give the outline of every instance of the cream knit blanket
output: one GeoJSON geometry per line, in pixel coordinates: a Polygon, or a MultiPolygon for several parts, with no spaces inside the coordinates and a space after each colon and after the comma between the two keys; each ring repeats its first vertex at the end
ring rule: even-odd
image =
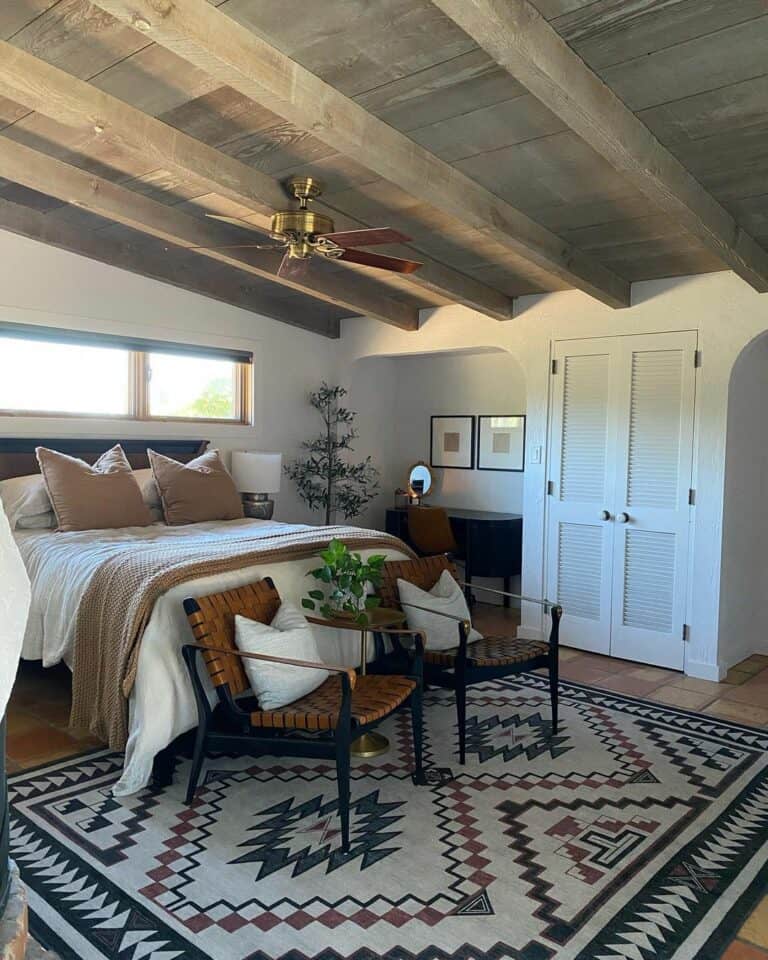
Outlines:
{"type": "Polygon", "coordinates": [[[412,557],[412,552],[397,537],[350,526],[294,529],[259,538],[246,536],[212,541],[209,536],[197,542],[189,536],[178,542],[169,541],[131,544],[131,548],[107,559],[96,570],[78,606],[74,638],[71,725],[87,728],[115,749],[124,750],[127,737],[127,699],[134,685],[142,636],[158,598],[176,585],[201,577],[218,574],[269,561],[276,563],[311,557],[326,547],[332,538],[339,538],[351,549],[371,549],[394,550],[412,557]]]}

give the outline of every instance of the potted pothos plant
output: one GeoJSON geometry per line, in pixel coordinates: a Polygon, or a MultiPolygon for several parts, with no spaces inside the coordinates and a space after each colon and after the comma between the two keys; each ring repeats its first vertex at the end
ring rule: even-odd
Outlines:
{"type": "Polygon", "coordinates": [[[334,538],[320,554],[322,565],[307,572],[324,587],[310,590],[307,597],[302,600],[302,606],[306,609],[319,612],[328,619],[349,619],[362,626],[367,626],[370,622],[369,612],[380,605],[380,598],[368,595],[368,586],[378,589],[382,580],[382,568],[386,559],[385,555],[373,555],[364,560],[360,553],[351,552],[341,540],[334,538]]]}

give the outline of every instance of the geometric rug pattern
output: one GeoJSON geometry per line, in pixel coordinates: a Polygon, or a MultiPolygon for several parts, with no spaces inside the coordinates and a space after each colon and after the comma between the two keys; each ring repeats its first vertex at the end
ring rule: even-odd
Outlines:
{"type": "Polygon", "coordinates": [[[467,764],[457,764],[454,700],[449,691],[430,691],[425,698],[427,786],[411,783],[410,719],[396,716],[382,728],[391,740],[390,752],[376,759],[353,761],[351,852],[340,855],[334,766],[326,762],[291,758],[218,757],[207,760],[202,785],[192,806],[183,803],[188,761],[180,761],[172,787],[117,799],[110,794],[121,770],[121,756],[104,749],[10,777],[12,854],[28,887],[34,933],[66,960],[340,960],[549,960],[592,960],[718,957],[768,883],[768,732],[572,683],[561,683],[560,733],[550,738],[547,680],[534,674],[472,687],[468,697],[467,764]]]}

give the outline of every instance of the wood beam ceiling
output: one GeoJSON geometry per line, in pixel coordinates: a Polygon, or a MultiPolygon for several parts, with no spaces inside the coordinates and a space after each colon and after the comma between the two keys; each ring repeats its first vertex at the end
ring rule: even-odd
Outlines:
{"type": "MultiPolygon", "coordinates": [[[[202,184],[211,192],[227,198],[253,211],[250,222],[268,233],[272,211],[287,207],[287,194],[279,181],[209,146],[83,81],[5,42],[0,41],[0,94],[54,120],[107,142],[202,184]]],[[[419,253],[425,267],[408,278],[409,284],[404,289],[421,287],[451,302],[462,303],[503,321],[512,317],[512,300],[502,293],[419,253]]],[[[351,218],[333,215],[337,229],[352,229],[365,225],[351,218]]],[[[389,225],[397,229],[398,225],[394,216],[389,225]]],[[[304,291],[311,297],[312,290],[309,284],[304,291]]]]}
{"type": "Polygon", "coordinates": [[[559,279],[615,307],[629,305],[629,284],[622,278],[547,229],[379,119],[205,0],[177,0],[159,3],[155,0],[93,0],[94,4],[138,30],[213,77],[280,116],[409,193],[483,233],[559,279]]]}
{"type": "Polygon", "coordinates": [[[268,290],[235,282],[236,274],[228,270],[212,274],[195,269],[194,264],[180,259],[176,250],[170,257],[157,250],[146,250],[135,244],[93,232],[84,231],[31,208],[6,200],[0,200],[0,229],[118,268],[175,286],[252,312],[256,312],[327,337],[336,338],[340,336],[340,320],[321,304],[310,301],[304,304],[275,297],[268,290]]]}
{"type": "Polygon", "coordinates": [[[685,229],[759,292],[768,292],[768,252],[737,224],[735,220],[568,45],[528,0],[431,0],[435,5],[463,30],[504,69],[667,214],[673,216],[685,229]]]}
{"type": "Polygon", "coordinates": [[[282,257],[282,251],[211,249],[210,245],[240,244],[242,239],[212,223],[194,217],[10,140],[0,138],[0,176],[38,191],[183,248],[198,248],[197,253],[343,309],[354,315],[366,315],[406,330],[418,330],[418,309],[380,294],[373,285],[350,273],[327,275],[324,271],[325,263],[312,264],[311,287],[276,276],[282,257]]]}

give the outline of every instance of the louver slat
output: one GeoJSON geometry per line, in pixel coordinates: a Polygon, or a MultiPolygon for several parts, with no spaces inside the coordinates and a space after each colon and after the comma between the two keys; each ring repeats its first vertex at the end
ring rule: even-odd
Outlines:
{"type": "Polygon", "coordinates": [[[603,533],[600,527],[561,522],[559,526],[558,547],[558,601],[568,612],[569,616],[599,621],[601,614],[601,582],[603,533]]]}
{"type": "Polygon", "coordinates": [[[609,381],[609,355],[604,355],[566,356],[564,367],[561,476],[559,496],[562,501],[602,503],[605,496],[606,437],[609,381]]]}
{"type": "Polygon", "coordinates": [[[634,530],[626,531],[624,558],[624,584],[623,625],[667,633],[672,630],[675,581],[675,534],[634,530]]]}
{"type": "Polygon", "coordinates": [[[632,359],[627,502],[630,506],[673,509],[677,506],[678,489],[683,372],[683,352],[679,350],[636,352],[632,359]]]}

